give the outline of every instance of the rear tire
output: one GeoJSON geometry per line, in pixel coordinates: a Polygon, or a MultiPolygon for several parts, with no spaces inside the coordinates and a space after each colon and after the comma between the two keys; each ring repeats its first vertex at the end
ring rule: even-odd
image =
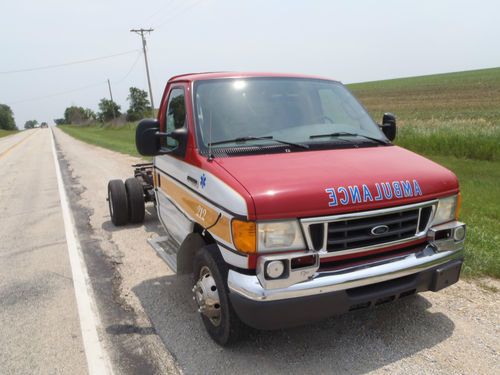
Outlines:
{"type": "Polygon", "coordinates": [[[128,221],[131,223],[141,223],[144,221],[145,213],[145,204],[143,187],[140,181],[136,178],[128,178],[125,183],[126,192],[128,203],[128,221]]]}
{"type": "Polygon", "coordinates": [[[122,180],[109,180],[108,187],[108,201],[110,214],[112,222],[116,226],[122,226],[127,224],[128,220],[128,212],[127,195],[125,186],[122,180]]]}
{"type": "Polygon", "coordinates": [[[234,310],[230,302],[227,281],[228,267],[220,255],[215,245],[208,245],[203,247],[196,253],[193,264],[193,291],[197,302],[200,307],[200,298],[207,298],[202,296],[211,290],[212,294],[207,301],[206,305],[212,313],[208,316],[203,313],[200,313],[201,318],[208,333],[213,340],[222,346],[227,346],[237,341],[245,327],[234,310]],[[217,293],[218,303],[213,303],[214,298],[213,293],[217,293]],[[201,289],[204,289],[204,293],[200,293],[201,289]]]}

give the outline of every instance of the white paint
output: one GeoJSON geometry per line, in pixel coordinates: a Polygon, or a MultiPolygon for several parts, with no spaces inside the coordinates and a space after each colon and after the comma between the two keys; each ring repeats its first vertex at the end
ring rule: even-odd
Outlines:
{"type": "Polygon", "coordinates": [[[57,156],[55,145],[53,130],[51,129],[51,134],[52,148],[55,166],[57,181],[61,204],[62,213],[70,263],[71,267],[82,336],[89,373],[91,375],[112,374],[113,372],[108,356],[103,349],[101,341],[98,334],[98,329],[101,325],[91,285],[89,279],[87,270],[78,238],[61,174],[60,165],[57,156]]]}
{"type": "MultiPolygon", "coordinates": [[[[217,245],[218,247],[224,260],[228,263],[235,266],[240,268],[247,269],[249,268],[248,263],[248,256],[244,255],[240,255],[230,251],[223,247],[218,244],[217,245]]],[[[232,249],[235,246],[231,246],[232,249]]]]}
{"type": "Polygon", "coordinates": [[[193,232],[194,220],[190,220],[184,215],[171,202],[168,198],[166,194],[162,192],[161,194],[157,194],[157,207],[164,226],[173,239],[180,245],[188,235],[193,232]]]}
{"type": "Polygon", "coordinates": [[[237,214],[245,217],[248,215],[247,204],[244,198],[238,192],[233,189],[222,180],[216,176],[202,169],[168,155],[154,157],[154,164],[160,169],[164,171],[183,183],[189,185],[187,178],[189,176],[193,178],[198,182],[197,186],[191,187],[201,195],[223,207],[237,214]],[[206,176],[206,185],[204,188],[200,186],[200,179],[203,174],[206,176]]]}

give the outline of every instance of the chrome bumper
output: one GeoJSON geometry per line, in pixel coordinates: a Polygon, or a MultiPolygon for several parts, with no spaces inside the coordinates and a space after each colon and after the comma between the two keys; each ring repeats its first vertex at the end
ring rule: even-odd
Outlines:
{"type": "Polygon", "coordinates": [[[231,293],[235,293],[254,301],[272,301],[316,295],[368,285],[398,278],[417,273],[445,263],[449,261],[463,259],[463,241],[452,251],[438,251],[435,245],[429,244],[421,251],[407,255],[376,262],[334,271],[317,272],[311,279],[281,289],[264,289],[256,276],[242,274],[230,269],[228,276],[228,285],[231,293]]]}

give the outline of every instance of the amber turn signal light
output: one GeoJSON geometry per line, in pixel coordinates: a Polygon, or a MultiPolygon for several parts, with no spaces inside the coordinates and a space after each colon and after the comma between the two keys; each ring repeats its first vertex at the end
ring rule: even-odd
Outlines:
{"type": "Polygon", "coordinates": [[[256,253],[256,223],[249,221],[249,222],[237,220],[236,219],[232,221],[232,230],[233,242],[236,248],[240,251],[246,253],[256,253]]]}
{"type": "Polygon", "coordinates": [[[460,214],[461,206],[461,195],[459,191],[457,198],[457,202],[455,212],[455,220],[458,220],[460,214]]]}

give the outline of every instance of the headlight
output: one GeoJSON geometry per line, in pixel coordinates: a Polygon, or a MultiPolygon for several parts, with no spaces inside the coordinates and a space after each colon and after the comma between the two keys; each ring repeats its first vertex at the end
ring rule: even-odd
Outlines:
{"type": "Polygon", "coordinates": [[[291,221],[260,223],[257,224],[258,240],[258,252],[264,252],[282,250],[298,250],[305,249],[305,246],[303,238],[298,222],[295,220],[291,221]]]}
{"type": "Polygon", "coordinates": [[[232,220],[232,226],[233,242],[238,250],[246,253],[265,252],[270,252],[284,250],[302,250],[306,248],[300,227],[298,221],[294,220],[278,222],[265,222],[261,223],[238,221],[240,220],[232,220]]]}
{"type": "Polygon", "coordinates": [[[432,224],[437,225],[451,221],[456,219],[458,208],[458,195],[445,198],[439,200],[435,215],[432,224]]]}

